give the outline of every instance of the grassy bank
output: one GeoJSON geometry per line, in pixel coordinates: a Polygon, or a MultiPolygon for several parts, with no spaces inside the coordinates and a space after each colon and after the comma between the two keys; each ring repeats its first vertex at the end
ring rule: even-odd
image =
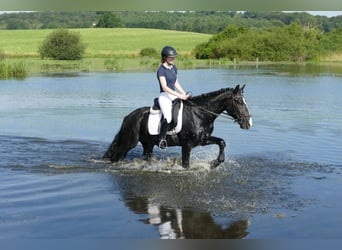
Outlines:
{"type": "MultiPolygon", "coordinates": [[[[77,61],[43,60],[37,57],[15,58],[6,59],[5,65],[12,65],[7,68],[8,73],[8,68],[15,69],[18,65],[19,73],[14,72],[5,76],[1,74],[1,62],[0,65],[0,79],[17,78],[24,78],[28,75],[35,75],[55,73],[86,72],[151,72],[155,71],[159,63],[159,59],[152,58],[128,57],[120,56],[115,56],[111,57],[89,57],[77,61]],[[24,67],[27,72],[23,71],[24,67]]],[[[190,57],[180,55],[176,61],[178,69],[209,68],[228,68],[232,69],[239,68],[255,68],[276,65],[289,65],[298,66],[313,65],[325,67],[342,68],[342,64],[341,61],[331,60],[333,61],[324,61],[317,63],[306,63],[276,62],[246,62],[242,61],[234,64],[234,62],[227,59],[217,60],[197,60],[190,57]]]]}
{"type": "MultiPolygon", "coordinates": [[[[18,65],[16,64],[24,65],[28,75],[33,75],[50,73],[61,72],[138,72],[155,71],[159,64],[159,58],[153,58],[127,57],[121,56],[115,56],[111,57],[93,57],[95,58],[88,57],[75,61],[53,60],[42,60],[38,57],[12,58],[6,59],[6,64],[9,65],[18,65]]],[[[191,58],[179,56],[176,62],[179,69],[187,69],[203,67],[210,67],[210,64],[208,60],[196,60],[191,58]]],[[[0,79],[9,77],[1,77],[0,73],[0,79]]],[[[215,68],[214,64],[211,65],[215,68]]]]}
{"type": "Polygon", "coordinates": [[[27,75],[27,70],[24,62],[20,61],[11,63],[12,62],[4,61],[0,61],[0,79],[7,79],[11,78],[24,79],[27,75]]]}
{"type": "Polygon", "coordinates": [[[338,53],[333,53],[321,59],[322,62],[331,63],[341,63],[342,61],[342,52],[338,53]]]}

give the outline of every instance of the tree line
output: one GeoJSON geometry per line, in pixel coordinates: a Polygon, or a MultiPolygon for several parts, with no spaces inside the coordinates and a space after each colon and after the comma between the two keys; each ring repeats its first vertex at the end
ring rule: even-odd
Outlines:
{"type": "Polygon", "coordinates": [[[253,61],[257,59],[263,61],[291,61],[296,62],[313,61],[317,61],[323,56],[338,52],[342,52],[342,27],[329,32],[323,32],[316,28],[303,27],[293,22],[292,24],[282,27],[252,28],[242,27],[231,25],[227,26],[223,31],[216,34],[207,42],[196,46],[194,52],[197,59],[214,59],[227,58],[231,60],[240,60],[253,61]]]}
{"type": "Polygon", "coordinates": [[[318,16],[314,16],[304,12],[293,13],[275,12],[254,12],[248,11],[244,12],[226,11],[192,11],[176,12],[154,11],[141,11],[137,12],[131,11],[112,12],[110,11],[67,12],[46,11],[42,12],[5,13],[0,15],[0,29],[47,29],[70,28],[84,28],[95,27],[112,28],[116,27],[139,28],[150,28],[215,34],[224,30],[229,25],[251,28],[278,27],[283,27],[295,23],[303,27],[310,28],[315,28],[323,32],[329,32],[342,26],[342,16],[332,17],[318,16]]]}

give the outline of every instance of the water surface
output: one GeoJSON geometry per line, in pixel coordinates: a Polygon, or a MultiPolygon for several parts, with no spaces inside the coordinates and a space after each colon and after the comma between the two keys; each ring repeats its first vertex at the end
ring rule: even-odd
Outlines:
{"type": "Polygon", "coordinates": [[[214,135],[226,139],[226,161],[214,170],[209,170],[209,161],[217,157],[218,151],[216,146],[198,147],[192,153],[190,170],[183,170],[180,166],[180,147],[170,148],[165,152],[155,148],[155,158],[148,162],[141,160],[142,149],[140,145],[129,153],[125,161],[114,164],[103,162],[101,158],[120,126],[123,117],[136,108],[142,106],[149,106],[158,94],[158,87],[154,73],[130,73],[80,74],[69,76],[31,77],[22,81],[8,80],[0,82],[0,238],[77,238],[81,237],[106,238],[267,238],[342,238],[340,211],[341,207],[342,118],[340,109],[342,101],[338,94],[342,92],[341,79],[335,70],[290,69],[283,68],[188,70],[180,71],[180,80],[185,89],[192,91],[194,95],[246,83],[245,96],[253,117],[253,128],[247,131],[240,129],[238,125],[222,117],[216,121],[214,135]]]}

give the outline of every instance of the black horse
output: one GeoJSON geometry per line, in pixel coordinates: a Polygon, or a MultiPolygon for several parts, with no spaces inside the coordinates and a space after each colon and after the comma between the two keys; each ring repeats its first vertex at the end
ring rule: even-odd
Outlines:
{"type": "MultiPolygon", "coordinates": [[[[252,120],[243,93],[245,85],[241,88],[238,84],[235,88],[227,88],[193,97],[184,102],[182,131],[175,135],[168,135],[166,139],[169,146],[181,146],[182,150],[182,166],[187,169],[189,166],[190,153],[193,148],[199,145],[203,146],[213,144],[219,145],[219,155],[217,159],[211,162],[211,168],[215,168],[225,160],[225,140],[211,135],[214,129],[214,122],[217,117],[225,111],[230,118],[238,123],[242,129],[249,129],[252,125],[252,120]]],[[[154,145],[158,145],[159,140],[158,135],[151,135],[149,134],[147,125],[150,107],[143,107],[135,110],[125,117],[120,129],[104,156],[104,159],[108,159],[113,162],[118,161],[126,156],[129,150],[135,147],[140,140],[143,147],[143,156],[147,159],[152,156],[153,149],[154,145]]]]}

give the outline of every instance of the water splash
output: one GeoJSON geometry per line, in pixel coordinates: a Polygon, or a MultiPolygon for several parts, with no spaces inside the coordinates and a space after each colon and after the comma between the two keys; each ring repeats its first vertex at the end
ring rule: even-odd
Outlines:
{"type": "Polygon", "coordinates": [[[33,171],[37,173],[61,174],[85,172],[104,173],[112,176],[117,189],[124,200],[128,199],[147,198],[155,203],[174,208],[194,208],[215,214],[234,215],[249,215],[257,213],[266,213],[286,208],[294,211],[313,203],[313,199],[304,198],[293,189],[293,181],[300,176],[306,176],[315,181],[325,180],[327,175],[335,172],[338,167],[302,162],[292,161],[281,155],[270,152],[258,155],[231,156],[216,169],[210,170],[210,161],[218,156],[216,147],[200,148],[194,151],[191,157],[191,164],[189,169],[182,168],[180,156],[177,150],[168,150],[167,157],[162,156],[157,151],[155,156],[148,161],[141,160],[141,146],[131,152],[126,160],[114,163],[101,160],[102,153],[107,146],[98,142],[84,141],[56,141],[33,138],[6,137],[2,142],[2,161],[6,162],[7,168],[18,171],[33,171]],[[19,153],[23,152],[22,145],[29,147],[31,151],[25,151],[25,157],[20,157],[19,153]]]}

